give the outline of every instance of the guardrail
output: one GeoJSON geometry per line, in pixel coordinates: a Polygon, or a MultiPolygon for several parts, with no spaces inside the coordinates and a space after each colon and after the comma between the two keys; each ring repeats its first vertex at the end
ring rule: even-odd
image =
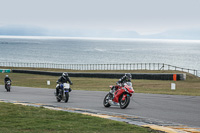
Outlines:
{"type": "MultiPolygon", "coordinates": [[[[131,73],[132,75],[132,79],[140,79],[157,80],[174,80],[174,74],[172,73],[131,73]]],[[[125,73],[84,73],[78,73],[70,72],[68,73],[70,77],[81,77],[98,78],[116,78],[118,79],[125,75],[123,74],[125,73]]],[[[58,76],[62,75],[62,72],[54,72],[42,71],[26,70],[13,69],[12,72],[15,73],[25,73],[34,74],[45,75],[58,76]]],[[[186,80],[186,74],[182,73],[176,73],[176,80],[186,80]]]]}
{"type": "Polygon", "coordinates": [[[175,66],[167,64],[161,63],[128,63],[110,64],[64,64],[46,63],[33,63],[15,62],[0,62],[0,66],[5,67],[22,67],[41,68],[52,68],[61,69],[80,70],[173,70],[187,72],[197,76],[200,76],[200,74],[198,70],[185,68],[175,66]]]}
{"type": "Polygon", "coordinates": [[[179,67],[167,64],[164,64],[164,68],[165,66],[164,70],[173,70],[185,72],[192,74],[196,76],[200,76],[199,72],[200,72],[200,71],[196,70],[197,69],[191,69],[179,67]]]}

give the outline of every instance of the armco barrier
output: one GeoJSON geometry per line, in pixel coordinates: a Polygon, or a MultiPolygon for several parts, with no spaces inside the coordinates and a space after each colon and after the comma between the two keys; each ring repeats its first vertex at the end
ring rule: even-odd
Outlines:
{"type": "Polygon", "coordinates": [[[186,72],[200,77],[200,70],[184,68],[171,65],[163,63],[126,63],[108,64],[64,64],[46,63],[37,63],[19,62],[0,62],[0,67],[11,67],[34,68],[47,68],[71,70],[168,70],[186,72]]]}
{"type": "MultiPolygon", "coordinates": [[[[132,75],[132,79],[141,79],[158,80],[173,80],[173,75],[175,74],[170,73],[166,74],[168,73],[131,73],[132,75]]],[[[123,73],[77,73],[69,72],[69,76],[72,77],[81,77],[98,78],[114,78],[118,79],[122,77],[125,74],[123,73]]],[[[54,72],[40,71],[24,70],[12,70],[13,73],[24,73],[35,74],[46,75],[57,76],[61,76],[62,74],[62,72],[54,72]]],[[[186,78],[186,74],[176,74],[177,79],[175,80],[185,80],[186,78]]]]}

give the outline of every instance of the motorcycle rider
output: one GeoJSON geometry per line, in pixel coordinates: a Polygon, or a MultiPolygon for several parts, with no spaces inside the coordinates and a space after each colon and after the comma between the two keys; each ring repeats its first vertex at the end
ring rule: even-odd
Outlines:
{"type": "Polygon", "coordinates": [[[7,89],[7,81],[8,81],[12,82],[8,75],[6,75],[4,81],[5,85],[5,89],[7,89]]]}
{"type": "Polygon", "coordinates": [[[110,93],[112,96],[117,89],[118,89],[117,86],[122,86],[123,84],[127,82],[131,82],[132,75],[129,73],[125,73],[125,75],[121,78],[118,80],[116,84],[118,85],[116,86],[114,86],[111,88],[110,93]]]}
{"type": "MultiPolygon", "coordinates": [[[[67,72],[64,72],[61,77],[57,80],[56,92],[56,96],[58,96],[59,91],[60,87],[60,83],[61,84],[69,82],[71,86],[73,84],[70,79],[67,72]]],[[[69,92],[71,92],[71,88],[69,88],[69,92]]]]}

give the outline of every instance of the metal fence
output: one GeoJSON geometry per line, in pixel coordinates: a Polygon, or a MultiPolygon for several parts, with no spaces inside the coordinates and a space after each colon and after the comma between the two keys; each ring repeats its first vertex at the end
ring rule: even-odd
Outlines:
{"type": "Polygon", "coordinates": [[[64,64],[46,63],[33,63],[15,62],[0,62],[0,66],[5,67],[22,67],[41,68],[52,68],[61,69],[80,70],[173,70],[187,72],[197,76],[200,76],[200,74],[198,70],[193,69],[189,69],[175,66],[167,64],[161,63],[128,63],[110,64],[64,64]]]}

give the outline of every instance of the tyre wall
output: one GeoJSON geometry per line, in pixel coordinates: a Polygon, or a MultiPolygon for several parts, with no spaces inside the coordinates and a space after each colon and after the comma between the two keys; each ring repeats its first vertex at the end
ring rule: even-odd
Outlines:
{"type": "MultiPolygon", "coordinates": [[[[132,75],[132,79],[140,79],[157,80],[174,80],[173,78],[174,74],[176,74],[176,80],[185,80],[186,78],[186,74],[181,73],[131,73],[132,75]]],[[[118,79],[122,77],[125,74],[123,73],[76,73],[70,72],[68,73],[70,77],[80,77],[97,78],[114,78],[118,79]]],[[[61,76],[62,74],[62,72],[55,72],[41,71],[25,70],[19,70],[15,69],[17,70],[12,70],[13,73],[20,73],[37,74],[44,75],[57,76],[61,76]]]]}

